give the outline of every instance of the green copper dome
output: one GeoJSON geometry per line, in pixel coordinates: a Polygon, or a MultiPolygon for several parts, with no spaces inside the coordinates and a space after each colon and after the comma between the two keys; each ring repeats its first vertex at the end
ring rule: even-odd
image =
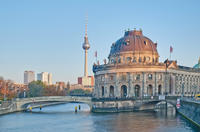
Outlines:
{"type": "Polygon", "coordinates": [[[192,68],[197,68],[195,69],[200,68],[200,57],[199,60],[198,64],[197,64],[192,68]]]}

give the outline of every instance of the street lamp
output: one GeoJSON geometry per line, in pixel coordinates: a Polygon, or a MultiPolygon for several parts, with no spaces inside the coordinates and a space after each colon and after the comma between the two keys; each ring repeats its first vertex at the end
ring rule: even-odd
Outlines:
{"type": "Polygon", "coordinates": [[[26,92],[24,88],[24,99],[26,96],[26,92]]]}

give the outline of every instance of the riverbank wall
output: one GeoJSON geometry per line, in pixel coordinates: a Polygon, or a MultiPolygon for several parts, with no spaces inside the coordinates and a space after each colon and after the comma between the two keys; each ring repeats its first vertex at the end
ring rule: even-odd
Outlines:
{"type": "Polygon", "coordinates": [[[93,99],[93,103],[92,112],[123,112],[140,111],[151,111],[155,109],[157,104],[160,102],[162,102],[163,101],[155,99],[147,100],[142,100],[126,99],[108,99],[110,100],[102,99],[93,99]]]}
{"type": "Polygon", "coordinates": [[[189,120],[194,124],[200,127],[200,101],[193,100],[189,99],[181,99],[180,102],[180,108],[177,109],[177,112],[181,114],[184,117],[189,120]]]}

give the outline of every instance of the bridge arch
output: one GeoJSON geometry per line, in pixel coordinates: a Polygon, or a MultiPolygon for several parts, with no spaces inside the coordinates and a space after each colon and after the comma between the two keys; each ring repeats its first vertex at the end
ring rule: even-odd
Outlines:
{"type": "Polygon", "coordinates": [[[48,96],[44,97],[40,97],[28,98],[20,99],[16,100],[17,109],[18,111],[25,110],[29,104],[36,104],[35,106],[33,106],[33,108],[36,107],[38,107],[37,104],[38,103],[45,102],[64,102],[68,103],[66,102],[71,103],[84,103],[89,105],[89,106],[91,110],[92,106],[91,97],[85,97],[69,96],[48,96]]]}
{"type": "Polygon", "coordinates": [[[176,108],[176,106],[175,102],[168,101],[164,100],[149,100],[151,101],[146,101],[141,103],[138,107],[138,109],[143,110],[155,110],[157,108],[165,108],[165,104],[166,105],[165,103],[167,102],[168,106],[173,106],[171,107],[176,108]],[[160,107],[159,106],[160,104],[164,105],[160,107]]]}

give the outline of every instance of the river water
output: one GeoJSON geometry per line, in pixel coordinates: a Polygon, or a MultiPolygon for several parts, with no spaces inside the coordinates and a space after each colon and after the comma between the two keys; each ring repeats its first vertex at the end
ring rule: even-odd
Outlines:
{"type": "Polygon", "coordinates": [[[165,110],[155,112],[135,112],[113,113],[89,113],[89,106],[85,104],[81,104],[81,110],[76,113],[74,111],[75,106],[79,105],[75,103],[71,103],[69,104],[64,104],[46,107],[41,110],[35,109],[31,112],[21,112],[0,116],[0,132],[200,132],[200,129],[199,129],[188,121],[176,113],[174,109],[168,109],[167,113],[165,110]]]}

